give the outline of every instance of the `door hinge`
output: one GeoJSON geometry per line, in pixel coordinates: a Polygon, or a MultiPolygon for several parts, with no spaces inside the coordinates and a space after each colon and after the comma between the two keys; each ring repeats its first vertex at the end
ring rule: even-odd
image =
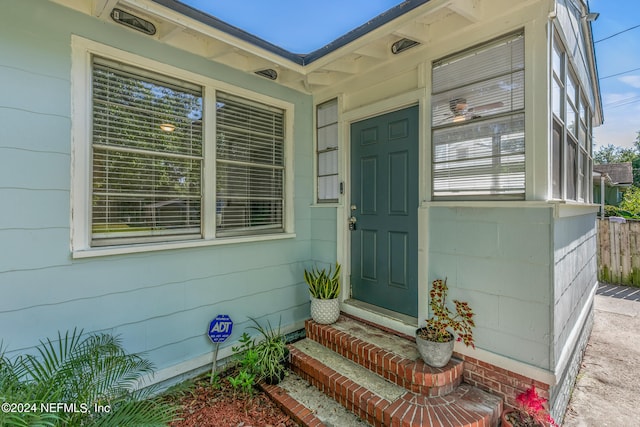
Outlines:
{"type": "Polygon", "coordinates": [[[340,194],[344,194],[344,182],[340,182],[339,189],[340,194]]]}

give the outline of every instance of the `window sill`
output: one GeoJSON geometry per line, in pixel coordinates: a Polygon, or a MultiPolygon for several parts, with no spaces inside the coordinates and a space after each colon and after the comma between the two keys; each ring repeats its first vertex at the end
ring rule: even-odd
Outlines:
{"type": "Polygon", "coordinates": [[[263,235],[255,236],[229,237],[206,240],[190,240],[147,244],[99,247],[76,250],[72,251],[72,259],[78,259],[127,254],[150,252],[188,248],[193,248],[254,242],[278,240],[296,238],[296,233],[284,233],[280,234],[263,235]]]}
{"type": "Polygon", "coordinates": [[[547,203],[554,207],[554,217],[559,218],[577,216],[598,212],[600,208],[599,204],[580,202],[568,200],[569,201],[559,200],[551,200],[547,203]]]}
{"type": "Polygon", "coordinates": [[[596,204],[572,201],[557,200],[541,201],[526,201],[521,201],[422,201],[420,208],[441,207],[456,208],[456,207],[479,208],[549,208],[553,209],[555,218],[578,216],[598,212],[600,205],[596,204]]]}
{"type": "Polygon", "coordinates": [[[448,200],[444,201],[424,201],[420,204],[422,208],[427,207],[462,207],[485,208],[549,208],[549,204],[544,201],[507,200],[477,200],[472,201],[456,200],[448,200]]]}

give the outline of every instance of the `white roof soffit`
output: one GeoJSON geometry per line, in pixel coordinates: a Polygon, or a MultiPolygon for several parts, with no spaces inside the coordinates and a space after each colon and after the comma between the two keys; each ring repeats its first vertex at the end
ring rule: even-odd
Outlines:
{"type": "MultiPolygon", "coordinates": [[[[52,0],[55,2],[93,16],[106,22],[113,22],[110,15],[113,8],[119,8],[149,21],[156,25],[157,31],[152,37],[159,41],[249,73],[271,68],[278,72],[277,81],[292,88],[308,92],[325,87],[339,80],[394,60],[390,45],[402,38],[409,38],[427,46],[435,36],[458,31],[451,31],[451,22],[455,22],[457,30],[473,25],[489,14],[489,6],[492,13],[506,5],[521,7],[530,2],[523,0],[514,3],[510,0],[496,2],[483,0],[409,0],[395,8],[394,13],[385,20],[376,18],[326,46],[308,55],[296,55],[233,27],[235,31],[227,32],[159,3],[173,4],[173,0],[90,0],[84,3],[73,0],[52,0]],[[411,9],[403,10],[403,5],[410,5],[411,9]]],[[[190,9],[196,14],[201,12],[190,9]]],[[[202,14],[207,19],[212,17],[202,14]]]]}

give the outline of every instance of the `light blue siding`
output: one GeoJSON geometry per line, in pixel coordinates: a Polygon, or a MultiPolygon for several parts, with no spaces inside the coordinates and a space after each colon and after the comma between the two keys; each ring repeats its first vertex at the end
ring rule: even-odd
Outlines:
{"type": "Polygon", "coordinates": [[[9,0],[0,16],[0,194],[3,208],[0,214],[0,331],[0,337],[10,356],[29,351],[42,339],[74,327],[83,328],[86,332],[105,331],[120,335],[129,351],[144,351],[160,370],[211,353],[212,347],[206,336],[208,322],[217,314],[228,313],[236,323],[232,338],[224,346],[229,346],[244,331],[249,316],[270,320],[276,326],[281,319],[283,327],[298,324],[308,316],[308,295],[302,274],[304,267],[312,263],[312,246],[319,258],[335,259],[335,227],[331,250],[317,247],[312,243],[311,212],[313,182],[312,111],[311,97],[250,74],[241,72],[160,43],[151,38],[110,22],[106,23],[44,0],[29,1],[9,0]],[[162,251],[73,260],[70,251],[71,217],[71,34],[77,35],[294,104],[294,202],[296,238],[162,251]]]}
{"type": "Polygon", "coordinates": [[[335,207],[315,207],[311,209],[312,237],[311,257],[314,262],[329,264],[333,265],[336,261],[337,257],[337,211],[335,207]]]}
{"type": "Polygon", "coordinates": [[[476,346],[544,369],[551,369],[550,348],[552,287],[551,282],[552,252],[551,208],[521,208],[429,207],[429,246],[428,267],[429,281],[447,277],[450,290],[450,298],[467,301],[476,312],[477,326],[474,332],[476,346]]]}

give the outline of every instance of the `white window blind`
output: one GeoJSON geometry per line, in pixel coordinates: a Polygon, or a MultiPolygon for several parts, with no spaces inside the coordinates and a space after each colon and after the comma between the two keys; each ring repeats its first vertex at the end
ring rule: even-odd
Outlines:
{"type": "Polygon", "coordinates": [[[523,199],[525,188],[524,113],[524,34],[515,34],[435,62],[432,71],[432,155],[433,199],[498,199],[502,198],[523,199]]]}
{"type": "Polygon", "coordinates": [[[202,196],[201,191],[202,154],[202,91],[200,87],[180,80],[95,57],[93,61],[92,80],[93,137],[92,142],[92,246],[165,240],[177,238],[200,237],[202,196]]]}
{"type": "Polygon", "coordinates": [[[216,182],[217,204],[216,202],[217,232],[219,236],[276,232],[284,230],[283,216],[284,204],[284,160],[285,122],[283,110],[246,99],[219,92],[217,96],[216,182]]]}

